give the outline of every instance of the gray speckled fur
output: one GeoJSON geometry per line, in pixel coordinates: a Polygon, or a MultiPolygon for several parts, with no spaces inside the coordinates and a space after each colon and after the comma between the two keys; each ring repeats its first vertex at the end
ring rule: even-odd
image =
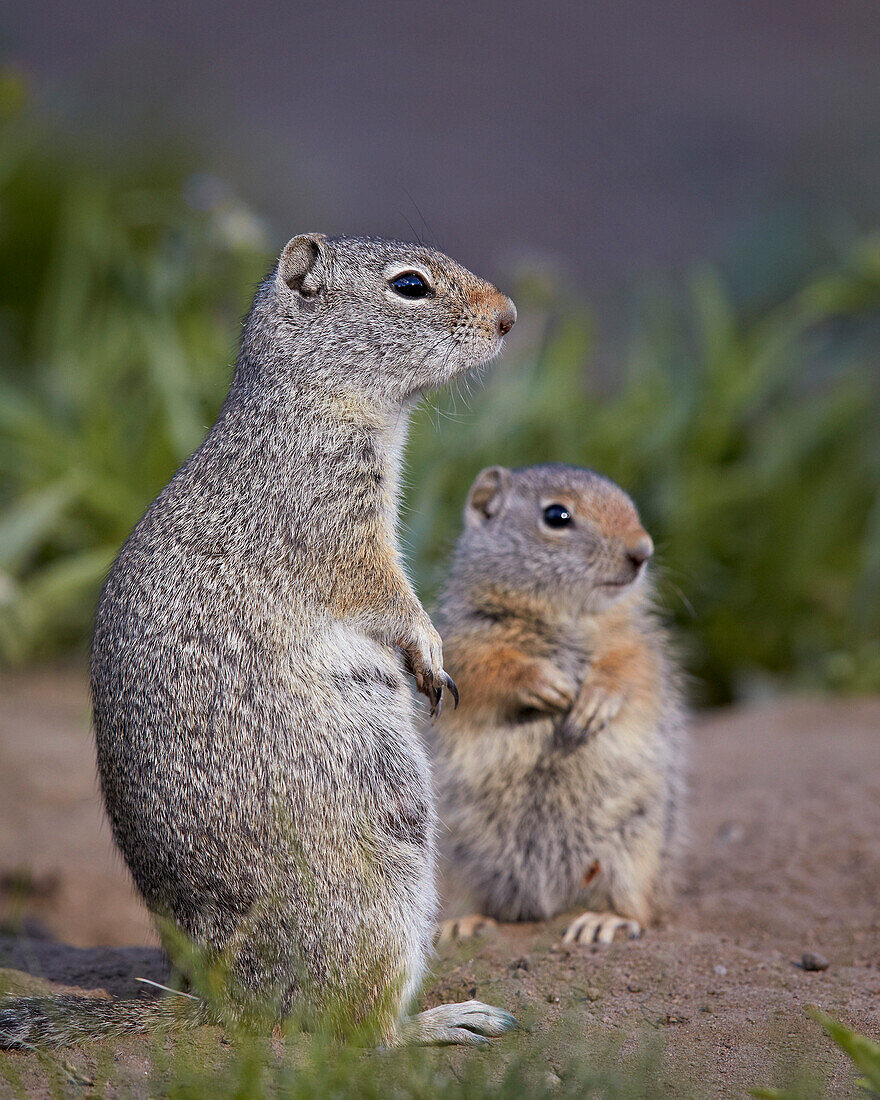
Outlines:
{"type": "MultiPolygon", "coordinates": [[[[475,713],[468,703],[473,697],[462,688],[462,708],[446,714],[430,733],[443,850],[456,882],[464,884],[466,903],[477,911],[500,920],[543,920],[576,906],[609,909],[647,923],[666,899],[682,839],[681,811],[685,793],[685,721],[679,674],[665,633],[650,605],[650,592],[643,575],[614,611],[655,675],[656,687],[646,699],[635,696],[605,728],[578,744],[559,738],[561,716],[532,711],[514,714],[501,706],[475,713]],[[595,860],[602,872],[587,886],[583,878],[595,860]]],[[[597,582],[618,575],[622,542],[587,520],[565,540],[540,529],[541,507],[559,498],[593,504],[611,531],[620,521],[638,523],[634,507],[618,486],[591,472],[559,464],[502,472],[507,482],[489,519],[476,513],[469,499],[465,528],[457,545],[439,616],[447,667],[463,686],[472,653],[504,644],[549,662],[578,686],[588,673],[593,650],[604,641],[606,602],[596,597],[597,582]]]]}
{"type": "MultiPolygon", "coordinates": [[[[420,246],[367,238],[324,238],[295,238],[255,296],[229,396],[205,441],[153,503],[123,547],[104,585],[95,625],[90,677],[101,787],[115,837],[149,909],[180,927],[196,944],[231,961],[233,1013],[274,1003],[279,1019],[295,1012],[306,1024],[331,1010],[342,1030],[368,1024],[379,1039],[392,1043],[424,972],[435,909],[434,861],[435,825],[428,761],[418,734],[412,698],[395,644],[431,661],[430,623],[402,572],[396,535],[397,489],[408,407],[420,394],[493,357],[500,345],[498,313],[514,310],[509,300],[441,254],[420,246]],[[414,266],[427,273],[438,293],[428,301],[406,302],[388,290],[388,271],[414,266]]],[[[59,1025],[32,1032],[43,1042],[64,1042],[62,1012],[59,1025]]],[[[22,1038],[8,1009],[5,1038],[22,1038]]]]}

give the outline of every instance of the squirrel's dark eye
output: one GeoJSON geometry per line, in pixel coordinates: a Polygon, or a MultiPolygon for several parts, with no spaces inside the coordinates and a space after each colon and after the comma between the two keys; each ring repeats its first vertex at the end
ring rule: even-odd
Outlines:
{"type": "Polygon", "coordinates": [[[415,272],[405,272],[390,280],[390,285],[395,292],[404,298],[415,299],[424,298],[431,294],[431,288],[421,275],[415,272]]]}
{"type": "Polygon", "coordinates": [[[571,512],[563,504],[553,503],[544,508],[543,513],[544,522],[550,527],[555,528],[560,528],[571,524],[573,518],[571,512]]]}

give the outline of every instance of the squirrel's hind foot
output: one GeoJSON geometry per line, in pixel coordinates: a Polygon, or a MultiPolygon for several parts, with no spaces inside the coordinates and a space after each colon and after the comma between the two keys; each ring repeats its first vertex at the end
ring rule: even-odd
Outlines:
{"type": "Polygon", "coordinates": [[[618,932],[624,932],[628,939],[640,938],[643,930],[637,921],[610,913],[598,913],[587,911],[575,919],[566,929],[562,942],[568,944],[588,944],[592,943],[609,944],[613,942],[618,932]]]}
{"type": "Polygon", "coordinates": [[[453,1044],[479,1046],[489,1044],[491,1040],[519,1026],[515,1018],[505,1010],[474,1000],[465,1002],[444,1004],[422,1012],[408,1020],[405,1027],[404,1038],[410,1042],[424,1044],[449,1045],[453,1044]]]}

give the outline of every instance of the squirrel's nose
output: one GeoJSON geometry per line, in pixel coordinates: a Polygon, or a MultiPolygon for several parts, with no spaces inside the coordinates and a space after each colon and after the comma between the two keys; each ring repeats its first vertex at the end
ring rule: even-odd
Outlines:
{"type": "Polygon", "coordinates": [[[652,555],[654,550],[652,539],[646,534],[642,534],[638,539],[626,547],[626,554],[631,563],[637,568],[641,567],[652,555]]]}
{"type": "Polygon", "coordinates": [[[510,299],[506,299],[505,304],[496,311],[496,323],[499,334],[503,338],[511,329],[515,323],[517,318],[517,313],[515,305],[510,299]]]}

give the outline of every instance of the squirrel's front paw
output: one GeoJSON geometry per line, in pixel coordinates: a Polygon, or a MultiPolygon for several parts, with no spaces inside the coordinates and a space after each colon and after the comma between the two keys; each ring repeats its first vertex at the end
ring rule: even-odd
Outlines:
{"type": "Polygon", "coordinates": [[[401,647],[409,668],[415,679],[417,689],[427,697],[431,705],[431,714],[433,718],[440,714],[442,707],[442,695],[444,688],[450,690],[457,708],[459,701],[459,694],[455,683],[442,668],[442,642],[439,635],[426,615],[401,647]]]}
{"type": "Polygon", "coordinates": [[[600,682],[592,682],[588,679],[582,686],[569,713],[562,724],[561,730],[563,738],[568,742],[582,743],[599,732],[619,714],[625,700],[624,695],[600,682]]]}
{"type": "Polygon", "coordinates": [[[522,678],[518,693],[518,700],[521,705],[531,709],[550,712],[567,710],[572,706],[575,697],[576,687],[569,677],[548,661],[539,658],[529,665],[522,678]]]}

